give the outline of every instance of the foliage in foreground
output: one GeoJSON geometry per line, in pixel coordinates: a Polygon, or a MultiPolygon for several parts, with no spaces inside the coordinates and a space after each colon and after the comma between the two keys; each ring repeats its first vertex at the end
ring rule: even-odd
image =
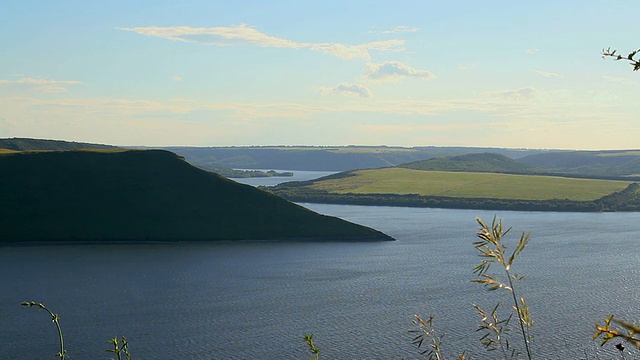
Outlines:
{"type": "Polygon", "coordinates": [[[613,50],[612,51],[610,47],[606,49],[603,49],[601,53],[603,58],[608,57],[613,57],[616,61],[623,60],[628,61],[633,68],[633,71],[637,71],[640,70],[640,61],[634,57],[639,53],[640,53],[640,49],[631,51],[628,55],[624,56],[619,54],[616,54],[617,50],[613,50]]]}
{"type": "MultiPolygon", "coordinates": [[[[473,244],[482,260],[472,271],[478,277],[470,281],[483,285],[490,292],[495,290],[508,291],[511,295],[512,301],[511,308],[506,311],[507,315],[501,315],[499,311],[502,304],[498,302],[489,312],[474,304],[473,307],[481,318],[481,322],[476,331],[482,334],[480,342],[487,351],[498,351],[504,359],[512,359],[519,355],[520,351],[509,340],[510,324],[515,315],[517,319],[522,340],[522,346],[527,358],[531,360],[532,356],[529,344],[531,340],[529,330],[533,323],[525,298],[519,295],[514,285],[522,278],[513,272],[513,264],[517,258],[527,246],[531,234],[522,234],[517,243],[514,250],[509,253],[503,239],[512,230],[503,228],[502,221],[497,221],[495,217],[489,226],[478,217],[477,221],[480,226],[477,236],[478,240],[473,244]],[[492,265],[497,266],[501,275],[491,271],[492,265]]],[[[417,314],[414,322],[419,328],[410,332],[419,333],[412,341],[420,348],[426,339],[429,343],[429,348],[421,353],[427,355],[430,360],[445,360],[440,344],[440,339],[433,325],[433,314],[426,322],[417,314]]],[[[464,353],[457,358],[465,359],[464,353]]]]}
{"type": "MultiPolygon", "coordinates": [[[[64,340],[59,321],[59,317],[58,314],[54,313],[42,303],[34,301],[25,301],[20,304],[26,307],[37,307],[46,311],[47,311],[52,318],[52,322],[56,325],[59,341],[60,350],[54,355],[58,358],[63,360],[70,358],[64,346],[64,340]]],[[[114,347],[106,350],[108,352],[115,354],[118,360],[122,360],[122,356],[124,355],[126,360],[131,360],[131,359],[126,338],[124,336],[119,339],[116,337],[107,341],[114,347]]]]}

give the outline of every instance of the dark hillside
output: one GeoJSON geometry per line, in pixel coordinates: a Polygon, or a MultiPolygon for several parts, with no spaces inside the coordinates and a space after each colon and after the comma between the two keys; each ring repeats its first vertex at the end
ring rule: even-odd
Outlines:
{"type": "Polygon", "coordinates": [[[398,165],[397,167],[417,170],[434,171],[480,172],[506,173],[513,174],[531,174],[537,171],[535,168],[518,162],[506,156],[493,153],[475,153],[449,157],[444,157],[426,160],[398,165]]]}
{"type": "Polygon", "coordinates": [[[57,140],[50,140],[26,138],[9,138],[5,139],[0,139],[0,149],[5,149],[17,151],[57,151],[66,150],[89,149],[116,149],[117,147],[108,145],[85,143],[73,142],[57,140]]]}
{"type": "Polygon", "coordinates": [[[387,236],[372,229],[347,222],[337,218],[320,215],[266,192],[225,179],[220,176],[197,169],[170,152],[158,150],[144,151],[102,152],[84,151],[17,153],[0,156],[0,172],[4,180],[0,183],[0,241],[171,241],[188,240],[285,239],[308,240],[390,240],[387,236]]]}

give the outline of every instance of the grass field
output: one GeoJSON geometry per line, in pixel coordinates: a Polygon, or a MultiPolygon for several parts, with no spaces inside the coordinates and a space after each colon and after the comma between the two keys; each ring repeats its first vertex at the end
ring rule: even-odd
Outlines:
{"type": "Polygon", "coordinates": [[[356,176],[315,182],[311,187],[315,189],[323,190],[334,193],[381,194],[418,194],[426,196],[434,196],[536,200],[565,199],[583,201],[596,199],[625,188],[632,182],[605,180],[565,178],[560,177],[485,173],[425,171],[397,168],[384,168],[386,169],[360,170],[355,172],[356,176]]]}

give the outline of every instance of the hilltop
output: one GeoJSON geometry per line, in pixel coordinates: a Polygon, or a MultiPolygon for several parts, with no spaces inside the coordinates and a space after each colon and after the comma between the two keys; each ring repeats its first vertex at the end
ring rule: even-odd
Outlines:
{"type": "Polygon", "coordinates": [[[640,150],[616,150],[614,151],[587,151],[553,152],[530,155],[517,159],[520,163],[554,172],[559,172],[569,174],[599,176],[640,177],[640,150]]]}
{"type": "Polygon", "coordinates": [[[117,149],[116,146],[88,143],[76,142],[57,140],[51,140],[27,138],[6,138],[4,139],[0,139],[0,149],[5,149],[13,151],[61,151],[68,150],[91,149],[117,149]]]}
{"type": "Polygon", "coordinates": [[[538,169],[519,162],[504,155],[493,153],[472,153],[470,154],[437,158],[414,162],[398,165],[398,167],[403,168],[428,171],[485,172],[515,174],[530,174],[538,171],[538,169]]]}
{"type": "Polygon", "coordinates": [[[194,167],[175,154],[161,150],[122,150],[118,151],[69,151],[13,153],[0,155],[0,173],[4,174],[0,186],[0,241],[7,242],[35,241],[41,242],[64,241],[160,241],[257,240],[345,240],[360,241],[393,240],[378,231],[332,217],[320,215],[276,196],[246,185],[242,185],[194,167]]]}
{"type": "Polygon", "coordinates": [[[471,153],[483,153],[488,151],[514,158],[546,152],[541,150],[458,147],[404,147],[382,146],[343,146],[327,147],[305,146],[266,146],[264,147],[168,147],[164,149],[174,152],[182,156],[195,165],[208,170],[217,167],[225,167],[249,169],[309,170],[314,171],[339,171],[396,166],[405,163],[440,157],[461,155],[471,153]]]}

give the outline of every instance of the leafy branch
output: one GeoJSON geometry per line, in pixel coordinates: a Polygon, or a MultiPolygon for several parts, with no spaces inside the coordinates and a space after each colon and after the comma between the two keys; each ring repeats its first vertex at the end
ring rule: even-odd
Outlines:
{"type": "Polygon", "coordinates": [[[613,50],[612,51],[610,47],[606,49],[603,49],[601,53],[603,58],[609,57],[613,57],[615,61],[624,60],[629,61],[633,67],[633,71],[637,71],[640,70],[640,59],[635,59],[635,57],[640,51],[640,49],[632,51],[628,55],[624,56],[619,54],[616,54],[617,50],[613,50]]]}
{"type": "MultiPolygon", "coordinates": [[[[601,346],[603,346],[611,340],[616,339],[624,340],[636,347],[640,349],[640,327],[621,320],[615,319],[613,315],[612,315],[604,319],[604,325],[595,324],[596,331],[593,337],[594,340],[602,338],[601,346]],[[612,323],[618,325],[625,330],[619,330],[611,327],[612,323]]],[[[624,348],[621,343],[615,345],[617,349],[622,352],[624,348]]]]}

